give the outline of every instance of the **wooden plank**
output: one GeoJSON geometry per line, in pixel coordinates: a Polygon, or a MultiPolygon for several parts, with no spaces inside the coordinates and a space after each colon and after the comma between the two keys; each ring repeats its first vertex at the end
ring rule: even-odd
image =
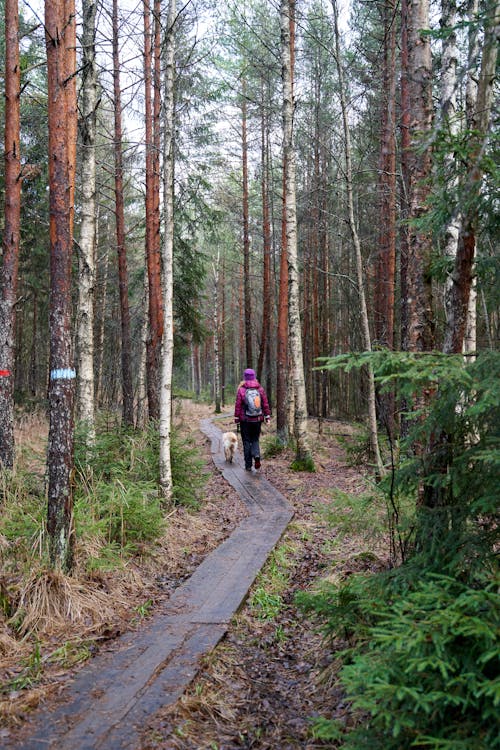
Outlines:
{"type": "Polygon", "coordinates": [[[5,746],[28,750],[129,750],[137,746],[147,718],[163,706],[175,702],[197,673],[201,657],[215,647],[226,631],[231,618],[244,601],[253,582],[294,514],[284,497],[262,476],[245,471],[239,460],[230,465],[224,461],[220,431],[209,421],[203,421],[202,428],[211,439],[214,461],[227,481],[239,492],[250,513],[223,543],[206,558],[189,579],[176,589],[161,612],[144,625],[138,633],[128,633],[113,647],[95,657],[76,677],[63,696],[64,702],[54,710],[39,712],[33,725],[31,737],[21,744],[5,746]]]}

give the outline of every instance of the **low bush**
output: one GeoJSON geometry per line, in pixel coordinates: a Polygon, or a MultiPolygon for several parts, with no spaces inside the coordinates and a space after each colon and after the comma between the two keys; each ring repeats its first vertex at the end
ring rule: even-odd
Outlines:
{"type": "Polygon", "coordinates": [[[406,417],[410,435],[401,445],[400,462],[378,488],[385,493],[396,522],[392,521],[392,549],[396,549],[395,530],[399,532],[400,567],[373,576],[355,575],[339,586],[325,585],[312,594],[302,594],[298,602],[319,619],[329,643],[342,663],[339,680],[354,714],[354,727],[349,731],[339,722],[321,718],[314,723],[314,735],[349,750],[404,750],[411,748],[441,750],[493,750],[500,747],[497,720],[500,701],[500,653],[498,642],[500,615],[499,577],[495,553],[497,530],[500,403],[499,354],[487,352],[465,367],[461,357],[427,354],[419,356],[379,352],[372,355],[344,356],[332,366],[364,366],[370,357],[380,386],[398,389],[397,395],[409,406],[406,417]],[[401,528],[401,498],[414,501],[414,529],[401,528]]]}
{"type": "MultiPolygon", "coordinates": [[[[312,609],[322,617],[327,614],[329,635],[355,636],[354,645],[342,651],[343,664],[340,680],[357,716],[356,727],[343,738],[343,747],[350,750],[401,750],[405,748],[432,748],[436,750],[492,750],[499,747],[496,719],[500,697],[500,652],[498,644],[498,624],[500,620],[500,601],[497,584],[490,583],[480,590],[445,576],[429,575],[415,583],[411,590],[388,597],[390,579],[385,577],[386,588],[382,589],[379,582],[373,587],[366,577],[328,595],[326,591],[315,597],[312,609]]],[[[340,724],[322,719],[316,723],[314,731],[322,739],[337,740],[342,736],[340,724]]],[[[405,577],[400,575],[398,586],[405,577]]]]}

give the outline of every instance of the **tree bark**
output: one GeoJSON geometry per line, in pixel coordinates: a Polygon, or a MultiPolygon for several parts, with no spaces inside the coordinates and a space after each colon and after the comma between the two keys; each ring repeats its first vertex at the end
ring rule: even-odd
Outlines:
{"type": "Polygon", "coordinates": [[[284,167],[286,242],[288,263],[289,303],[289,340],[292,378],[294,389],[294,434],[296,441],[296,457],[295,462],[298,468],[314,469],[307,431],[307,410],[302,345],[302,331],[300,315],[299,280],[297,237],[296,192],[296,160],[294,146],[294,129],[293,125],[294,107],[293,76],[294,76],[295,0],[282,0],[280,12],[283,95],[283,159],[284,167]]]}
{"type": "Polygon", "coordinates": [[[79,126],[82,151],[81,155],[82,193],[80,240],[78,251],[79,280],[78,291],[77,326],[78,419],[86,425],[86,433],[88,445],[93,445],[95,438],[95,394],[94,371],[94,324],[96,220],[96,159],[95,150],[97,95],[97,73],[95,59],[95,28],[97,4],[95,0],[83,0],[82,7],[83,21],[82,38],[81,91],[81,114],[79,126]]]}
{"type": "Polygon", "coordinates": [[[20,75],[19,52],[19,17],[17,0],[6,0],[5,5],[5,129],[4,133],[5,187],[3,247],[3,260],[0,279],[0,468],[12,469],[14,461],[14,384],[15,306],[18,282],[19,249],[20,243],[21,179],[20,150],[20,75]]]}
{"type": "Polygon", "coordinates": [[[161,276],[160,249],[158,241],[157,216],[159,185],[155,173],[158,163],[156,157],[157,145],[155,141],[156,133],[155,121],[157,93],[156,76],[156,33],[157,23],[154,19],[154,33],[151,29],[151,12],[149,0],[144,0],[144,62],[145,84],[145,145],[146,149],[145,202],[145,247],[148,277],[148,291],[149,329],[147,341],[147,379],[149,416],[153,419],[159,419],[159,387],[162,329],[163,321],[161,291],[161,276]]]}
{"type": "MultiPolygon", "coordinates": [[[[263,290],[262,323],[260,347],[257,369],[257,380],[261,381],[264,365],[270,370],[271,363],[267,357],[269,349],[268,343],[270,338],[271,318],[271,230],[269,196],[269,169],[268,120],[266,114],[265,89],[264,80],[262,80],[261,115],[261,164],[262,176],[261,181],[262,215],[263,251],[263,290]]],[[[267,393],[268,399],[271,393],[267,393]]]]}
{"type": "Polygon", "coordinates": [[[243,255],[244,277],[244,303],[245,325],[245,341],[246,363],[247,367],[253,367],[252,322],[251,297],[250,262],[249,208],[248,181],[248,154],[247,131],[247,110],[246,87],[245,80],[243,77],[242,84],[242,102],[241,106],[242,118],[242,193],[243,229],[243,255]]]}
{"type": "Polygon", "coordinates": [[[395,264],[396,260],[396,142],[395,138],[396,118],[396,84],[395,61],[396,39],[395,0],[386,0],[384,4],[384,50],[381,129],[379,171],[380,223],[378,266],[376,285],[377,289],[375,300],[376,306],[376,336],[378,345],[392,349],[394,345],[395,264]]]}
{"type": "Polygon", "coordinates": [[[176,0],[169,0],[164,52],[165,68],[164,93],[164,134],[163,157],[164,211],[164,230],[162,276],[163,283],[164,321],[161,373],[160,410],[159,432],[160,436],[160,490],[165,500],[171,501],[173,491],[171,461],[171,415],[174,332],[173,321],[173,280],[174,206],[174,96],[175,74],[174,62],[175,50],[175,36],[176,0]]]}
{"type": "Polygon", "coordinates": [[[213,305],[213,322],[214,326],[213,339],[214,375],[214,387],[215,413],[219,414],[221,410],[220,366],[220,330],[219,307],[219,274],[220,254],[218,250],[217,256],[213,264],[213,282],[214,286],[213,305]]]}
{"type": "Polygon", "coordinates": [[[45,4],[45,32],[47,55],[49,130],[50,281],[50,364],[49,405],[50,421],[47,458],[48,470],[48,506],[47,529],[49,537],[49,553],[52,567],[68,571],[72,568],[73,516],[72,487],[75,377],[71,347],[71,287],[72,215],[70,180],[70,147],[68,141],[74,129],[67,118],[76,116],[76,104],[71,100],[75,89],[67,83],[75,72],[71,67],[72,56],[67,50],[75,47],[75,18],[68,16],[65,0],[47,0],[45,4]]]}
{"type": "Polygon", "coordinates": [[[409,0],[401,0],[401,47],[400,60],[401,68],[400,79],[401,117],[400,121],[401,143],[401,208],[400,215],[401,219],[399,232],[400,240],[400,314],[401,318],[400,325],[400,347],[405,349],[408,339],[409,316],[408,303],[409,298],[408,289],[408,271],[410,236],[408,221],[410,214],[410,174],[409,157],[411,144],[410,133],[410,104],[409,85],[408,34],[409,0]]]}
{"type": "Polygon", "coordinates": [[[122,395],[122,407],[123,421],[126,426],[134,426],[131,348],[130,313],[128,294],[128,278],[127,257],[125,241],[125,228],[123,182],[122,126],[120,72],[118,26],[118,5],[117,0],[113,0],[113,73],[114,95],[114,116],[115,138],[114,144],[115,164],[115,213],[120,302],[121,324],[122,395]]]}
{"type": "Polygon", "coordinates": [[[430,269],[432,242],[430,231],[423,231],[418,224],[428,211],[427,201],[430,189],[429,179],[432,165],[431,144],[432,116],[432,65],[430,39],[424,33],[429,27],[429,0],[408,0],[408,86],[410,119],[409,128],[411,142],[408,154],[409,198],[409,242],[406,274],[407,288],[406,306],[408,315],[408,322],[404,349],[414,352],[433,350],[434,342],[431,278],[430,269]]]}
{"type": "Polygon", "coordinates": [[[464,344],[473,274],[481,182],[484,172],[481,161],[487,140],[493,97],[493,88],[498,51],[498,26],[500,22],[500,0],[490,0],[487,12],[480,73],[477,90],[477,100],[468,124],[470,133],[466,176],[464,182],[464,193],[467,202],[462,211],[463,216],[449,292],[448,315],[443,349],[445,353],[461,353],[464,344]]]}

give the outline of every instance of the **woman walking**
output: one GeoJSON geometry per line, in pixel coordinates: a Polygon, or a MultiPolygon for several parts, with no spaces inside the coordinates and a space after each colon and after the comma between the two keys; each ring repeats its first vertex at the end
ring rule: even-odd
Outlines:
{"type": "Polygon", "coordinates": [[[257,380],[253,369],[245,369],[244,378],[237,391],[234,416],[235,423],[240,426],[244,452],[245,470],[252,471],[252,461],[256,470],[260,469],[261,463],[259,440],[262,422],[269,423],[271,415],[267,396],[264,389],[257,380]]]}

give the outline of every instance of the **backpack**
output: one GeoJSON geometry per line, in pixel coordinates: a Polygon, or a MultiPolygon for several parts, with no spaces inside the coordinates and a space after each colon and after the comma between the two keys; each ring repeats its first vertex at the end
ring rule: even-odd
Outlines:
{"type": "Polygon", "coordinates": [[[245,390],[244,410],[247,417],[254,418],[258,417],[262,415],[261,395],[258,388],[250,387],[245,390]]]}

